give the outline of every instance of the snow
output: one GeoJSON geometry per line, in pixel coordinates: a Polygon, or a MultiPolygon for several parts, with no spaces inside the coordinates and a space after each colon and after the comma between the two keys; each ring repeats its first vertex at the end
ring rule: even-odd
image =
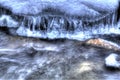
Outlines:
{"type": "Polygon", "coordinates": [[[107,57],[105,58],[105,62],[106,66],[111,67],[119,68],[120,66],[120,62],[119,62],[115,59],[119,56],[117,54],[113,53],[111,54],[107,57]]]}
{"type": "Polygon", "coordinates": [[[8,15],[1,15],[0,18],[0,26],[4,26],[13,27],[18,27],[18,22],[17,22],[14,20],[8,15]]]}
{"type": "Polygon", "coordinates": [[[99,15],[99,11],[111,11],[111,10],[113,11],[118,5],[118,0],[0,0],[0,4],[1,6],[5,6],[12,10],[15,13],[31,14],[37,14],[42,12],[42,10],[47,9],[45,8],[51,7],[51,8],[59,10],[65,13],[65,14],[78,15],[80,16],[85,14],[86,16],[86,14],[89,15],[99,15]]]}

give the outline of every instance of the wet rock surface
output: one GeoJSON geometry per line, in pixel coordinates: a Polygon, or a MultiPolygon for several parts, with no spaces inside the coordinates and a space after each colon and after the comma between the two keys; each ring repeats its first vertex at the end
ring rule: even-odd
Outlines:
{"type": "Polygon", "coordinates": [[[120,72],[119,70],[115,71],[107,70],[109,69],[105,68],[104,61],[105,57],[106,57],[111,53],[116,52],[119,54],[120,52],[113,49],[107,49],[100,47],[93,46],[86,44],[83,42],[75,40],[62,39],[54,40],[46,40],[29,38],[13,36],[8,35],[4,33],[0,32],[0,42],[1,40],[0,47],[0,79],[3,80],[72,80],[70,79],[79,80],[118,80],[120,79],[119,74],[120,76],[120,72]]]}

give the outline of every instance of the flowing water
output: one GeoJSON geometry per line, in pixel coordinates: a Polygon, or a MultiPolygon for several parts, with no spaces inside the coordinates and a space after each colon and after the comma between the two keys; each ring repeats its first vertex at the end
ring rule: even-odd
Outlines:
{"type": "Polygon", "coordinates": [[[0,80],[119,80],[120,71],[118,70],[114,70],[112,71],[106,68],[104,64],[104,60],[109,54],[114,53],[120,54],[120,50],[119,44],[120,46],[120,40],[119,36],[120,32],[120,22],[117,22],[116,13],[117,12],[113,12],[106,14],[105,13],[102,17],[98,17],[93,20],[94,19],[85,19],[74,16],[73,17],[58,15],[29,15],[23,14],[25,15],[16,14],[11,11],[8,9],[0,6],[0,80]],[[97,44],[93,45],[88,44],[90,39],[94,39],[95,38],[101,38],[107,40],[107,42],[101,44],[104,44],[108,43],[108,46],[104,46],[100,47],[97,42],[97,44]],[[108,48],[112,46],[110,45],[114,46],[112,48],[108,48]],[[88,41],[86,44],[87,39],[88,41]]]}

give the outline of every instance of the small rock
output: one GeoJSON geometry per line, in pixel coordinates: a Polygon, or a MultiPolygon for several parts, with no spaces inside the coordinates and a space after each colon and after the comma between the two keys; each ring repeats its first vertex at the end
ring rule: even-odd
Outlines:
{"type": "Polygon", "coordinates": [[[97,39],[92,39],[88,40],[85,42],[86,44],[100,47],[107,49],[111,49],[116,51],[120,51],[120,46],[113,42],[105,40],[100,38],[95,38],[97,39]]]}
{"type": "Polygon", "coordinates": [[[118,54],[112,53],[107,57],[105,59],[105,63],[106,67],[111,68],[113,68],[120,69],[120,58],[118,54]]]}

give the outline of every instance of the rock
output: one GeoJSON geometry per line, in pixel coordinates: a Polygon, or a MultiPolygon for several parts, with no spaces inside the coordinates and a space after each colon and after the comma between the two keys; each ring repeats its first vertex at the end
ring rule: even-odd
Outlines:
{"type": "Polygon", "coordinates": [[[106,67],[111,68],[113,68],[120,69],[120,63],[119,59],[120,61],[119,57],[120,58],[116,53],[112,53],[107,57],[105,59],[105,63],[106,67]]]}
{"type": "Polygon", "coordinates": [[[118,44],[117,46],[117,44],[110,41],[99,38],[95,38],[97,39],[90,39],[85,42],[86,44],[100,47],[108,49],[117,50],[115,51],[120,51],[120,48],[118,44]]]}

